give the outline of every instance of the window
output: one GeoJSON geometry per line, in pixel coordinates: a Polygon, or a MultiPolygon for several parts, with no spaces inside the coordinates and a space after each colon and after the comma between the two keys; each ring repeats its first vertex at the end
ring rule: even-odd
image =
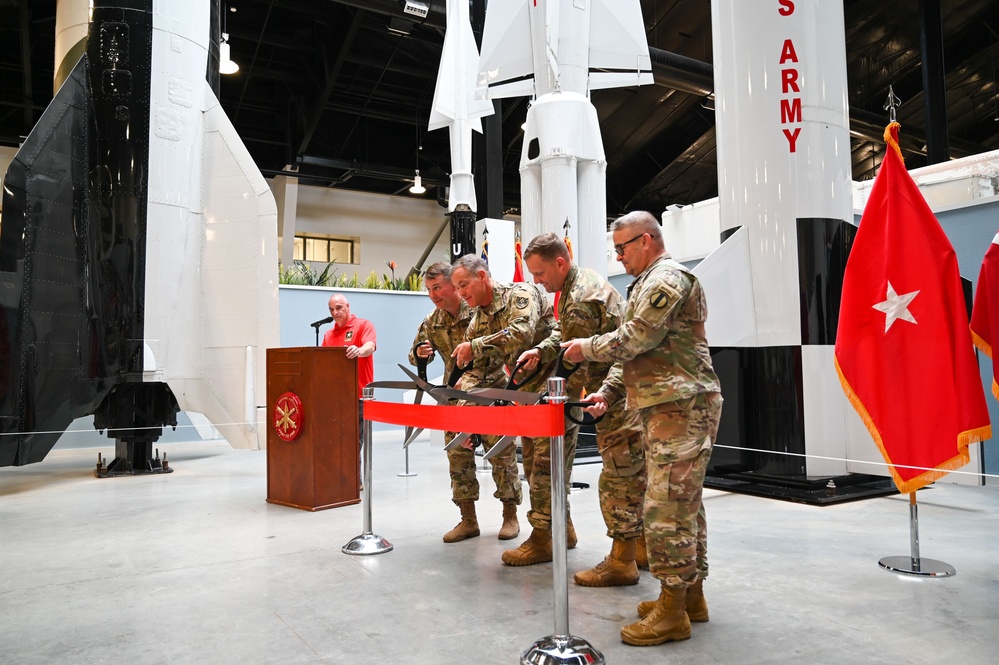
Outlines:
{"type": "Polygon", "coordinates": [[[294,261],[310,261],[328,263],[332,261],[343,264],[355,264],[355,246],[357,242],[355,239],[317,236],[306,236],[295,236],[294,245],[294,261]]]}

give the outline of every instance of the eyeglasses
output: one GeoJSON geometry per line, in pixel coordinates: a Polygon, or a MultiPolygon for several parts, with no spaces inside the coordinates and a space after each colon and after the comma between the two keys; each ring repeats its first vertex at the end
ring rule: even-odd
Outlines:
{"type": "Polygon", "coordinates": [[[636,236],[631,239],[619,244],[613,245],[614,249],[617,256],[623,256],[625,250],[625,246],[647,235],[645,232],[636,236]]]}

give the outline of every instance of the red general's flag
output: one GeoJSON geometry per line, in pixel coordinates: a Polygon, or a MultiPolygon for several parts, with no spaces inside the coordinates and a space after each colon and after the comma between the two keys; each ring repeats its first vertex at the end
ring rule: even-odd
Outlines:
{"type": "Polygon", "coordinates": [[[968,445],[991,437],[991,428],[971,339],[955,252],[904,166],[897,141],[898,123],[891,123],[884,133],[888,148],[870,195],[846,267],[835,349],[836,366],[844,391],[862,418],[889,465],[889,469],[900,492],[910,493],[968,462],[968,445]]]}
{"type": "Polygon", "coordinates": [[[999,400],[999,384],[997,380],[999,368],[993,355],[995,335],[999,335],[999,234],[997,234],[985,254],[977,284],[972,317],[970,326],[973,342],[980,350],[993,359],[992,393],[999,400]]]}
{"type": "Polygon", "coordinates": [[[522,246],[519,232],[516,238],[514,251],[515,249],[514,265],[513,282],[525,282],[522,265],[523,261],[522,254],[522,246]]]}

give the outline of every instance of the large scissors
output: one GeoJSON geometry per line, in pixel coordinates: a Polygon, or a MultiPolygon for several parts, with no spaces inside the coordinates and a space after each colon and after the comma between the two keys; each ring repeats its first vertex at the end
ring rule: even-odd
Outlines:
{"type": "MultiPolygon", "coordinates": [[[[498,405],[511,403],[511,402],[531,405],[539,403],[549,396],[547,391],[540,393],[532,393],[523,391],[485,388],[470,391],[471,394],[493,397],[497,400],[494,404],[498,405]]],[[[575,418],[572,414],[572,408],[577,407],[585,408],[591,404],[583,402],[565,402],[565,416],[572,422],[582,425],[590,425],[599,422],[604,416],[596,417],[584,412],[582,419],[575,418]]],[[[553,377],[568,379],[573,373],[579,369],[582,363],[573,363],[565,361],[564,356],[565,349],[561,349],[558,354],[553,377]]],[[[513,444],[515,436],[507,435],[498,440],[496,444],[485,453],[484,459],[490,459],[501,453],[507,447],[513,444]]],[[[540,363],[538,370],[519,385],[526,383],[540,371],[540,363]]]]}

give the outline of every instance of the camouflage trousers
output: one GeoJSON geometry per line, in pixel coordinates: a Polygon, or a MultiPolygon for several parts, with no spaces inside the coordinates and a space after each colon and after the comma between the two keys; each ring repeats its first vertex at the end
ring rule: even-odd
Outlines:
{"type": "Polygon", "coordinates": [[[625,411],[623,399],[611,406],[601,421],[595,425],[597,445],[604,465],[598,480],[599,505],[607,528],[607,535],[614,539],[631,540],[641,536],[643,528],[643,506],[647,482],[645,451],[640,420],[634,411],[625,411]]]}
{"type": "Polygon", "coordinates": [[[706,518],[702,500],[703,481],[718,427],[723,400],[719,393],[703,393],[694,397],[656,405],[642,410],[641,415],[645,435],[648,481],[644,507],[645,533],[651,572],[665,587],[685,587],[708,575],[706,518]]]}
{"type": "MultiPolygon", "coordinates": [[[[476,473],[476,459],[474,451],[459,446],[447,452],[448,456],[452,491],[452,500],[457,504],[462,501],[477,501],[479,497],[479,484],[476,473]]],[[[507,450],[491,459],[492,475],[497,489],[493,496],[505,503],[522,504],[523,494],[515,454],[516,450],[515,446],[509,446],[507,450]]],[[[498,441],[499,437],[493,436],[481,436],[487,451],[498,441]]],[[[445,432],[445,441],[449,441],[457,435],[452,432],[445,432]]]]}
{"type": "MultiPolygon", "coordinates": [[[[532,527],[542,529],[551,529],[552,493],[551,464],[552,451],[551,438],[545,437],[521,437],[522,456],[525,478],[529,485],[530,508],[527,515],[528,520],[532,527]]],[[[564,438],[565,481],[568,495],[569,485],[576,446],[576,442],[579,426],[566,419],[566,430],[564,438]]],[[[566,514],[569,514],[568,497],[566,503],[566,514]]]]}

